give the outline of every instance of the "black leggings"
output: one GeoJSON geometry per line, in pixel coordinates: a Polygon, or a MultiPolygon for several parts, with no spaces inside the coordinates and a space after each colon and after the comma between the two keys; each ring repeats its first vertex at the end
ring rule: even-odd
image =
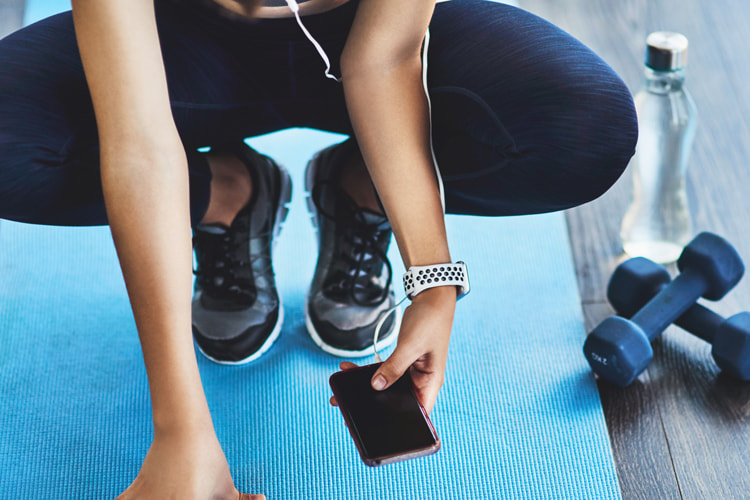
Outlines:
{"type": "MultiPolygon", "coordinates": [[[[433,141],[444,181],[448,213],[483,215],[512,215],[546,212],[568,208],[594,199],[607,190],[621,174],[634,150],[637,134],[636,117],[630,92],[610,67],[574,38],[542,19],[512,6],[479,0],[456,0],[438,5],[430,26],[431,38],[428,59],[428,84],[433,106],[433,141]]],[[[199,147],[222,145],[289,127],[307,127],[351,135],[341,84],[324,77],[322,61],[292,18],[263,20],[253,23],[225,18],[211,10],[157,1],[157,19],[174,118],[189,160],[192,221],[198,222],[207,208],[211,175],[199,147]]],[[[98,142],[94,114],[76,43],[70,12],[51,17],[0,40],[0,218],[32,223],[63,225],[98,225],[107,223],[100,182],[98,142]]],[[[305,24],[324,47],[332,61],[334,74],[339,74],[338,62],[357,4],[354,0],[329,12],[304,18],[305,24]]]]}

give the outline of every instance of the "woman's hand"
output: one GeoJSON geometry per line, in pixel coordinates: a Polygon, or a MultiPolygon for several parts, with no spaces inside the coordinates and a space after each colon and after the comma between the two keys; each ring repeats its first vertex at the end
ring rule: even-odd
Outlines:
{"type": "MultiPolygon", "coordinates": [[[[436,287],[424,291],[414,298],[411,305],[406,308],[402,322],[397,346],[391,355],[376,372],[372,379],[372,386],[377,390],[383,390],[390,386],[409,370],[418,398],[428,413],[432,411],[443,383],[457,294],[455,287],[436,287]]],[[[357,366],[350,362],[343,362],[340,369],[351,369],[357,366]]],[[[331,397],[331,403],[335,405],[335,399],[331,397]]]]}
{"type": "Polygon", "coordinates": [[[427,412],[431,413],[443,384],[456,301],[456,287],[436,287],[422,292],[413,299],[411,305],[406,308],[402,322],[396,349],[376,372],[372,379],[372,386],[377,390],[384,390],[398,380],[409,369],[417,395],[427,412]]]}
{"type": "MultiPolygon", "coordinates": [[[[348,110],[358,144],[395,236],[405,267],[452,262],[448,246],[439,186],[431,149],[429,108],[422,77],[422,52],[424,38],[436,0],[361,0],[341,60],[342,81],[348,110]]],[[[373,377],[373,387],[382,389],[392,385],[408,368],[421,402],[428,412],[432,410],[443,381],[456,298],[455,287],[436,287],[419,294],[405,311],[398,344],[394,352],[373,377]]]]}
{"type": "Polygon", "coordinates": [[[234,487],[227,463],[214,432],[198,369],[191,332],[192,248],[191,240],[188,169],[184,149],[172,116],[153,0],[107,1],[72,0],[72,6],[77,40],[95,111],[100,146],[102,187],[109,221],[137,326],[149,382],[155,437],[137,477],[121,498],[239,499],[240,495],[234,487]]]}
{"type": "Polygon", "coordinates": [[[119,496],[117,500],[147,499],[158,498],[246,500],[265,500],[265,496],[241,494],[234,486],[226,459],[212,429],[203,429],[177,432],[157,433],[142,465],[140,472],[128,489],[119,496]]]}

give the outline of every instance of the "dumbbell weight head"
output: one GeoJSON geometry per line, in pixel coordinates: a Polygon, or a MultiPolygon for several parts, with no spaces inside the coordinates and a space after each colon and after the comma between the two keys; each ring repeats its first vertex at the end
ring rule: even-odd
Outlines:
{"type": "MultiPolygon", "coordinates": [[[[683,272],[663,288],[628,320],[620,317],[610,317],[595,328],[587,338],[584,347],[584,353],[595,372],[618,385],[624,386],[630,384],[648,365],[653,356],[650,342],[691,307],[700,296],[715,300],[721,299],[740,280],[745,269],[736,250],[724,239],[710,233],[701,233],[689,243],[678,260],[678,266],[683,272]]],[[[623,272],[650,273],[646,271],[625,267],[623,272]]],[[[653,278],[648,281],[656,287],[657,279],[653,278]]]]}
{"type": "MultiPolygon", "coordinates": [[[[695,303],[688,312],[675,321],[677,325],[697,336],[713,344],[712,354],[717,365],[724,371],[741,380],[750,380],[750,313],[746,312],[740,313],[725,320],[715,313],[695,303]]],[[[670,277],[665,267],[652,261],[638,257],[624,262],[617,267],[610,280],[607,292],[608,299],[620,316],[630,317],[670,282],[670,277]]]]}
{"type": "Polygon", "coordinates": [[[597,326],[588,336],[584,344],[584,354],[595,373],[618,386],[624,387],[632,383],[642,371],[646,369],[653,357],[653,349],[647,336],[638,325],[627,319],[617,316],[610,316],[597,326]]]}
{"type": "Polygon", "coordinates": [[[678,260],[678,267],[682,270],[679,275],[636,313],[631,318],[646,334],[648,338],[652,341],[692,306],[701,296],[713,300],[719,300],[738,283],[744,272],[744,266],[739,255],[732,245],[719,236],[709,233],[701,233],[686,246],[678,260]]]}
{"type": "Polygon", "coordinates": [[[737,284],[744,273],[744,265],[736,249],[724,239],[712,233],[704,232],[696,236],[684,249],[677,262],[678,267],[681,272],[688,270],[698,270],[708,285],[703,297],[714,301],[719,300],[737,284]]]}
{"type": "Polygon", "coordinates": [[[665,267],[650,260],[642,257],[637,257],[628,260],[617,266],[610,279],[607,290],[607,298],[619,316],[629,318],[634,315],[665,286],[671,282],[670,274],[665,267]]]}
{"type": "Polygon", "coordinates": [[[712,354],[717,364],[721,369],[742,380],[750,380],[750,313],[744,312],[730,317],[721,324],[715,337],[712,349],[712,354]]]}
{"type": "MultiPolygon", "coordinates": [[[[741,380],[750,380],[750,313],[744,312],[726,319],[696,303],[674,323],[697,336],[713,344],[712,354],[717,365],[724,371],[741,380]]],[[[625,317],[631,317],[666,285],[670,282],[670,276],[665,267],[647,259],[639,257],[624,262],[615,269],[608,285],[607,296],[611,304],[618,314],[625,317]]]]}

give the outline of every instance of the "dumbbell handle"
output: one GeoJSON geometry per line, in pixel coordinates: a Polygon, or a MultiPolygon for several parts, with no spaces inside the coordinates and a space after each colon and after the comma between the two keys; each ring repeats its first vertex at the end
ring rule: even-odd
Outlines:
{"type": "Polygon", "coordinates": [[[700,304],[694,304],[682,315],[674,322],[678,326],[702,339],[712,345],[719,327],[725,320],[725,318],[700,304]]]}
{"type": "Polygon", "coordinates": [[[651,343],[673,322],[687,311],[706,291],[708,286],[704,278],[698,273],[690,269],[686,269],[664,288],[630,319],[643,330],[651,343]]]}
{"type": "MultiPolygon", "coordinates": [[[[712,344],[717,330],[721,324],[725,321],[724,317],[707,308],[700,304],[695,303],[684,313],[674,321],[674,324],[704,340],[712,344]]],[[[633,314],[625,308],[632,307],[632,303],[627,302],[620,303],[617,296],[613,295],[608,292],[609,299],[617,314],[630,319],[633,314]]],[[[643,297],[647,302],[668,285],[668,283],[663,283],[652,290],[653,297],[643,297]]],[[[635,299],[632,296],[630,300],[635,299]]]]}

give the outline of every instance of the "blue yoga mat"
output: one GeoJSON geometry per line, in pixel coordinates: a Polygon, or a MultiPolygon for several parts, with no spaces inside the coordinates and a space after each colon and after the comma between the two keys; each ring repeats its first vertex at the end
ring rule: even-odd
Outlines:
{"type": "MultiPolygon", "coordinates": [[[[295,499],[615,499],[620,495],[598,393],[580,347],[585,335],[563,214],[494,219],[449,216],[447,221],[453,256],[468,262],[473,292],[458,304],[446,382],[432,416],[444,448],[433,456],[375,469],[361,463],[338,410],[328,405],[328,378],[340,361],[320,351],[309,338],[304,327],[303,302],[315,260],[315,241],[300,186],[305,162],[317,149],[342,139],[338,136],[303,130],[290,130],[250,141],[258,150],[273,155],[291,170],[296,188],[290,216],[278,243],[275,264],[287,315],[279,341],[258,361],[242,367],[219,366],[199,356],[200,369],[215,424],[238,488],[267,494],[270,500],[295,499]]],[[[0,223],[0,419],[0,497],[94,499],[115,497],[134,479],[152,437],[148,388],[137,336],[108,228],[55,228],[4,222],[0,223]]],[[[390,251],[396,277],[403,271],[395,246],[390,251]]]]}
{"type": "MultiPolygon", "coordinates": [[[[328,406],[328,378],[340,361],[319,351],[304,331],[303,301],[315,261],[315,242],[301,193],[303,164],[315,151],[343,137],[309,131],[293,130],[251,140],[252,146],[275,157],[292,171],[296,189],[290,216],[278,243],[275,265],[287,316],[278,342],[258,361],[242,367],[218,366],[199,356],[200,369],[218,435],[239,488],[267,494],[270,500],[323,499],[610,499],[621,498],[596,386],[579,348],[585,335],[564,218],[561,214],[516,218],[490,219],[448,216],[447,221],[453,256],[469,263],[473,292],[458,304],[446,383],[432,417],[444,446],[437,455],[372,470],[361,463],[337,409],[328,406]]],[[[55,228],[1,222],[0,233],[0,371],[0,498],[113,498],[133,480],[152,438],[148,389],[135,328],[108,228],[55,228]]],[[[26,24],[70,7],[66,0],[29,0],[26,12],[26,24]]],[[[396,277],[403,272],[395,244],[390,253],[396,277]]]]}

